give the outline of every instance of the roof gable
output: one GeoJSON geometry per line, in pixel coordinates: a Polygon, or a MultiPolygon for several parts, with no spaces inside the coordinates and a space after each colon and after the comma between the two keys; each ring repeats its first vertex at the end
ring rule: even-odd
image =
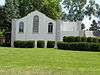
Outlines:
{"type": "Polygon", "coordinates": [[[32,14],[36,14],[39,15],[37,14],[44,16],[42,17],[46,17],[46,18],[51,20],[54,21],[56,21],[50,18],[44,14],[37,10],[36,10],[30,13],[26,16],[19,19],[24,19],[28,17],[34,15],[32,14]]]}

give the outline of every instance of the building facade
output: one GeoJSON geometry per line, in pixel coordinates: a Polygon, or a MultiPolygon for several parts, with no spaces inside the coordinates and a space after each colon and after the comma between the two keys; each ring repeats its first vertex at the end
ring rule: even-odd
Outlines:
{"type": "Polygon", "coordinates": [[[44,40],[45,42],[50,41],[62,41],[63,37],[66,36],[83,36],[83,33],[81,29],[81,22],[64,22],[60,20],[56,20],[56,21],[48,17],[44,14],[38,11],[35,11],[28,14],[28,15],[20,19],[13,19],[12,22],[12,31],[11,42],[11,46],[14,47],[14,41],[25,41],[34,40],[35,42],[39,40],[44,40]]]}

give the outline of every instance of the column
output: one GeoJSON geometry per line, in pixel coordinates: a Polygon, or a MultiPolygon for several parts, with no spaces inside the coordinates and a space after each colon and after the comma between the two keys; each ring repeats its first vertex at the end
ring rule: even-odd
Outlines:
{"type": "Polygon", "coordinates": [[[14,18],[12,21],[12,25],[11,38],[11,47],[14,47],[14,43],[16,35],[15,33],[16,31],[16,20],[14,18]]]}
{"type": "Polygon", "coordinates": [[[35,47],[33,48],[37,48],[37,41],[35,41],[35,47]]]}
{"type": "Polygon", "coordinates": [[[47,41],[45,41],[45,47],[43,48],[47,48],[47,41]]]}

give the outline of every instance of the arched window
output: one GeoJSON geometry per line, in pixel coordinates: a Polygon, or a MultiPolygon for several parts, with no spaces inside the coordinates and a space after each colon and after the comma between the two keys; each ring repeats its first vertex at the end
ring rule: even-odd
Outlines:
{"type": "Polygon", "coordinates": [[[48,33],[53,33],[53,23],[51,21],[48,25],[48,33]]]}
{"type": "Polygon", "coordinates": [[[39,31],[39,16],[35,15],[37,16],[34,16],[33,23],[33,33],[38,33],[39,31]]]}
{"type": "Polygon", "coordinates": [[[24,22],[21,21],[19,24],[19,32],[24,32],[24,22]]]}

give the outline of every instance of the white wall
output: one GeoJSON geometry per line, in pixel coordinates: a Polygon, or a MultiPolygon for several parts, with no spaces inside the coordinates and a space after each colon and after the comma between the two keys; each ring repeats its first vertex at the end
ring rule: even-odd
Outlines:
{"type": "Polygon", "coordinates": [[[93,31],[85,31],[85,36],[88,37],[96,37],[93,35],[93,31]]]}
{"type": "Polygon", "coordinates": [[[15,22],[16,27],[14,28],[16,28],[15,31],[15,40],[21,40],[25,41],[28,40],[26,41],[31,40],[36,40],[34,41],[40,40],[44,40],[46,41],[51,40],[55,41],[56,40],[63,40],[61,39],[65,36],[80,36],[80,28],[81,22],[64,22],[60,20],[59,21],[55,21],[49,18],[45,15],[40,12],[36,11],[33,12],[29,14],[25,17],[20,19],[17,19],[15,22]],[[33,19],[35,15],[38,15],[39,17],[39,33],[35,34],[34,32],[33,34],[33,19]],[[23,21],[24,23],[24,33],[19,33],[19,22],[20,22],[23,21]],[[48,31],[48,23],[51,22],[53,23],[53,34],[49,34],[48,31]]]}
{"type": "Polygon", "coordinates": [[[77,23],[75,22],[63,22],[62,26],[61,31],[77,31],[77,23]]]}
{"type": "Polygon", "coordinates": [[[16,39],[14,40],[43,40],[47,41],[48,40],[55,40],[56,25],[56,22],[53,20],[47,17],[43,14],[37,11],[33,12],[29,14],[25,17],[17,20],[16,23],[16,39]],[[39,33],[37,34],[33,33],[33,19],[35,15],[38,15],[39,17],[39,33]],[[51,22],[53,23],[53,34],[48,34],[48,23],[51,22]],[[19,33],[19,22],[20,22],[23,21],[24,23],[24,33],[19,33]]]}
{"type": "Polygon", "coordinates": [[[62,22],[61,27],[61,40],[62,40],[64,36],[80,36],[80,30],[81,28],[80,27],[81,23],[77,22],[62,22]]]}

